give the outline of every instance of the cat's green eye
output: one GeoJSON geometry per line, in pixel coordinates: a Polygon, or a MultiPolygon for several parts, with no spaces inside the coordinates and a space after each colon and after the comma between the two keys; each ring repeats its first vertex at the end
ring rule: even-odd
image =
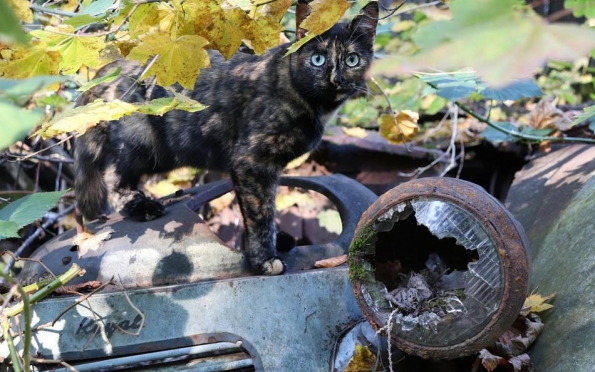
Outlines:
{"type": "Polygon", "coordinates": [[[314,53],[311,57],[311,62],[313,65],[318,67],[323,65],[325,63],[326,59],[326,58],[323,54],[319,53],[314,53]]]}
{"type": "Polygon", "coordinates": [[[353,53],[347,56],[345,60],[345,64],[350,67],[355,67],[359,62],[359,57],[357,54],[353,53]]]}

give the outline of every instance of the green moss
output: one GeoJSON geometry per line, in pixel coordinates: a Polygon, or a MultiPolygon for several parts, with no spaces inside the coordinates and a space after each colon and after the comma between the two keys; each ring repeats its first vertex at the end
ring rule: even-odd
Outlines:
{"type": "Polygon", "coordinates": [[[373,279],[371,272],[364,267],[365,258],[364,257],[365,248],[372,243],[372,240],[376,238],[376,233],[370,226],[364,226],[353,239],[349,249],[348,266],[349,264],[349,280],[351,281],[360,282],[373,279]]]}

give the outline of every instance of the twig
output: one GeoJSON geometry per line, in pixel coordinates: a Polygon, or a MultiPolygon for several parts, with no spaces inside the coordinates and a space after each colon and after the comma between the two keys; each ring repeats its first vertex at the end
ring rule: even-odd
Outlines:
{"type": "Polygon", "coordinates": [[[33,153],[25,156],[20,160],[21,162],[30,158],[31,158],[36,155],[46,151],[56,146],[60,145],[74,137],[74,134],[71,134],[62,140],[47,147],[43,149],[33,153]]]}
{"type": "MultiPolygon", "coordinates": [[[[23,155],[19,155],[14,153],[8,152],[5,153],[6,156],[14,158],[14,160],[7,160],[10,162],[19,162],[31,158],[43,161],[51,162],[56,163],[63,163],[70,164],[75,163],[73,159],[62,158],[58,158],[53,156],[43,156],[37,155],[31,156],[25,159],[22,158],[23,155]]],[[[58,157],[58,154],[54,154],[57,155],[58,157]]]]}
{"type": "MultiPolygon", "coordinates": [[[[22,299],[19,305],[21,305],[21,310],[23,314],[23,321],[25,325],[23,340],[23,367],[24,371],[30,371],[30,349],[32,333],[31,330],[31,303],[30,298],[21,285],[12,277],[6,274],[0,274],[0,275],[5,281],[9,281],[13,283],[15,288],[20,294],[22,299]]],[[[14,306],[3,312],[2,326],[4,330],[4,334],[8,342],[8,336],[10,336],[10,323],[8,319],[18,314],[19,313],[12,314],[10,310],[15,307],[14,306]]],[[[14,358],[11,351],[11,356],[14,365],[14,358]]]]}
{"type": "Polygon", "coordinates": [[[399,12],[394,13],[393,16],[397,16],[403,14],[416,10],[428,7],[437,5],[441,3],[441,1],[433,1],[433,2],[422,4],[409,8],[403,10],[399,12]]]}
{"type": "Polygon", "coordinates": [[[452,124],[451,137],[450,141],[449,146],[446,151],[447,154],[450,153],[450,162],[441,173],[439,177],[443,177],[445,175],[453,168],[457,165],[456,160],[456,146],[455,142],[458,129],[458,107],[454,106],[453,108],[451,104],[450,110],[448,110],[453,112],[452,119],[452,124]]]}
{"type": "Polygon", "coordinates": [[[103,284],[99,287],[95,289],[91,292],[85,295],[80,294],[82,297],[78,299],[72,304],[70,305],[57,316],[51,323],[52,326],[67,312],[71,309],[78,305],[89,298],[89,297],[111,284],[114,284],[113,280],[113,276],[109,281],[103,284]]]}
{"type": "MultiPolygon", "coordinates": [[[[126,334],[127,334],[135,336],[139,336],[142,329],[144,325],[145,319],[145,317],[143,313],[133,304],[124,288],[121,284],[116,282],[115,285],[121,290],[130,306],[136,311],[141,318],[141,321],[138,329],[137,332],[129,332],[116,325],[117,329],[118,329],[126,334]]],[[[121,277],[120,280],[121,282],[121,277]]]]}
{"type": "Polygon", "coordinates": [[[412,152],[410,148],[408,146],[406,138],[399,125],[397,122],[395,117],[394,117],[396,113],[391,103],[387,94],[386,93],[379,84],[374,77],[370,77],[370,79],[381,92],[383,95],[389,107],[389,109],[395,125],[402,139],[403,143],[404,146],[407,152],[412,152]]]}
{"type": "Polygon", "coordinates": [[[78,372],[78,370],[69,364],[61,360],[46,359],[38,358],[32,358],[31,361],[40,364],[59,364],[63,366],[67,369],[72,372],[78,372]]]}

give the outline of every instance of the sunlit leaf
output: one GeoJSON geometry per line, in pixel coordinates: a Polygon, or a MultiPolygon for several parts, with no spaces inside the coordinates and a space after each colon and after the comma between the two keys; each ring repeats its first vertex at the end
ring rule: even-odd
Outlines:
{"type": "Polygon", "coordinates": [[[364,138],[368,135],[365,129],[358,127],[352,127],[350,128],[346,127],[342,127],[343,132],[347,135],[352,137],[359,138],[364,138]]]}
{"type": "Polygon", "coordinates": [[[25,48],[16,48],[12,50],[12,55],[10,59],[6,61],[0,61],[0,75],[6,78],[21,79],[42,75],[57,75],[59,71],[59,64],[62,57],[58,51],[47,50],[47,45],[42,41],[33,41],[29,47],[25,48]]]}
{"type": "Polygon", "coordinates": [[[74,132],[81,135],[102,121],[107,121],[116,120],[125,115],[129,115],[137,110],[137,106],[118,100],[109,102],[105,102],[101,99],[97,99],[91,103],[64,112],[58,115],[47,125],[43,127],[37,133],[46,138],[52,137],[63,133],[74,132]]]}
{"type": "Polygon", "coordinates": [[[196,26],[195,24],[196,33],[201,36],[210,41],[213,47],[221,52],[222,55],[227,59],[234,55],[241,44],[244,37],[243,27],[246,22],[253,22],[244,11],[238,8],[222,9],[217,3],[205,2],[205,11],[195,18],[196,26]]]}
{"type": "Polygon", "coordinates": [[[512,79],[529,77],[541,65],[548,59],[565,60],[572,60],[586,55],[595,48],[595,30],[568,24],[549,24],[533,13],[525,13],[513,7],[518,4],[518,0],[457,0],[451,4],[453,19],[449,21],[435,21],[421,27],[413,37],[416,44],[421,48],[421,52],[412,57],[400,56],[393,56],[380,61],[373,69],[373,73],[382,73],[388,76],[425,69],[455,70],[464,67],[469,67],[476,71],[487,84],[494,86],[506,85],[512,79]]]}
{"type": "Polygon", "coordinates": [[[266,4],[258,7],[258,13],[263,15],[270,16],[275,19],[278,23],[287,11],[292,4],[293,0],[281,0],[271,1],[253,0],[253,3],[258,4],[262,3],[266,3],[266,4]]]}
{"type": "Polygon", "coordinates": [[[43,110],[39,109],[27,110],[4,100],[0,100],[0,116],[2,118],[2,135],[0,135],[0,150],[4,149],[17,141],[26,137],[30,130],[34,128],[40,122],[43,117],[43,110]]]}
{"type": "Polygon", "coordinates": [[[352,372],[369,371],[371,372],[377,370],[377,359],[375,354],[367,347],[363,345],[356,343],[354,353],[345,370],[345,372],[352,372]]]}
{"type": "MultiPolygon", "coordinates": [[[[103,37],[89,37],[58,34],[51,31],[40,30],[31,31],[32,35],[46,42],[49,47],[48,51],[58,51],[61,56],[59,67],[62,73],[67,74],[75,73],[83,65],[94,67],[97,65],[99,58],[99,52],[106,47],[103,37]]],[[[70,27],[58,31],[70,33],[75,31],[70,27]]]]}
{"type": "Polygon", "coordinates": [[[418,113],[408,110],[403,110],[394,115],[394,116],[386,114],[381,115],[378,120],[380,134],[391,143],[401,143],[413,139],[419,130],[417,123],[419,117],[418,113]]]}
{"type": "Polygon", "coordinates": [[[521,312],[522,315],[526,315],[529,313],[536,313],[544,311],[552,308],[554,306],[545,302],[550,300],[556,296],[556,293],[554,293],[544,297],[539,294],[535,293],[527,297],[523,305],[521,312]]]}
{"type": "Polygon", "coordinates": [[[335,210],[324,210],[319,213],[317,217],[319,221],[320,226],[325,228],[329,232],[339,235],[342,230],[342,224],[339,212],[335,210]]]}
{"type": "Polygon", "coordinates": [[[328,30],[339,21],[350,6],[349,2],[345,0],[315,0],[309,3],[311,10],[310,14],[304,20],[301,24],[300,27],[305,29],[312,33],[321,34],[328,30]]]}
{"type": "Polygon", "coordinates": [[[155,32],[142,39],[142,43],[130,51],[129,58],[141,61],[144,65],[150,57],[157,55],[159,56],[151,66],[148,71],[144,76],[156,75],[157,83],[163,86],[170,86],[177,82],[187,89],[192,89],[199,73],[200,69],[210,66],[208,54],[203,47],[208,43],[203,37],[195,35],[184,35],[172,41],[169,34],[162,32],[155,32]]]}
{"type": "Polygon", "coordinates": [[[283,26],[272,16],[263,16],[251,20],[242,24],[242,29],[244,33],[244,37],[249,40],[256,54],[262,54],[269,48],[276,47],[279,43],[279,33],[283,30],[283,26]]]}

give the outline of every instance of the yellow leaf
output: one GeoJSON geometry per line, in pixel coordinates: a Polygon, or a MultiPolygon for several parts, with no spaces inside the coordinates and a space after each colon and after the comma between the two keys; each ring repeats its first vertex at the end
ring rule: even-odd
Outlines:
{"type": "Polygon", "coordinates": [[[556,293],[554,293],[547,296],[543,297],[539,294],[532,294],[526,298],[521,311],[521,314],[526,316],[530,313],[536,313],[544,311],[552,308],[554,306],[545,302],[555,297],[556,293]]]}
{"type": "Polygon", "coordinates": [[[242,29],[244,33],[244,37],[250,41],[255,53],[259,55],[268,49],[277,46],[279,43],[279,33],[283,30],[283,26],[272,16],[263,16],[250,20],[242,25],[242,29]]]}
{"type": "Polygon", "coordinates": [[[267,16],[271,16],[279,22],[292,4],[293,0],[278,0],[271,2],[269,1],[257,0],[252,2],[256,5],[260,4],[264,2],[266,4],[258,7],[258,13],[267,16]]]}
{"type": "Polygon", "coordinates": [[[137,106],[118,100],[109,102],[105,102],[101,99],[97,99],[91,103],[67,111],[55,117],[50,123],[39,130],[36,134],[40,134],[45,138],[53,137],[59,134],[70,132],[75,132],[79,135],[83,134],[88,130],[102,121],[116,120],[125,115],[129,115],[137,110],[137,106]]]}
{"type": "Polygon", "coordinates": [[[98,249],[103,243],[111,238],[112,231],[105,231],[94,235],[88,232],[84,232],[76,235],[73,239],[73,244],[78,246],[78,257],[80,258],[86,255],[89,250],[94,251],[98,249]]]}
{"type": "Polygon", "coordinates": [[[294,169],[298,167],[307,161],[310,155],[310,151],[294,159],[287,164],[285,168],[286,170],[294,169]]]}
{"type": "Polygon", "coordinates": [[[47,46],[45,42],[41,41],[33,41],[28,48],[18,48],[12,49],[10,53],[7,51],[3,51],[3,55],[10,55],[10,59],[6,61],[0,61],[0,76],[15,79],[23,79],[40,75],[57,75],[59,72],[59,64],[62,57],[58,51],[47,50],[47,46]]]}
{"type": "Polygon", "coordinates": [[[200,69],[210,66],[209,57],[204,47],[208,42],[203,37],[195,35],[184,35],[172,40],[169,34],[162,31],[149,34],[144,37],[141,44],[131,50],[128,58],[138,60],[144,64],[151,56],[160,55],[158,57],[143,77],[155,74],[159,85],[168,86],[178,82],[186,89],[192,89],[198,76],[200,69]]]}
{"type": "Polygon", "coordinates": [[[394,116],[386,114],[381,115],[378,120],[380,134],[391,143],[403,143],[403,141],[408,141],[415,137],[419,129],[417,122],[419,118],[419,114],[409,110],[402,110],[394,116]]]}
{"type": "Polygon", "coordinates": [[[172,194],[176,193],[180,188],[170,181],[171,180],[161,180],[156,183],[146,183],[143,188],[150,193],[154,197],[158,198],[166,196],[172,194]]]}
{"type": "Polygon", "coordinates": [[[16,14],[19,19],[27,23],[33,23],[33,18],[32,12],[30,9],[30,2],[26,0],[7,0],[8,4],[12,7],[16,14]]]}
{"type": "Polygon", "coordinates": [[[200,13],[195,19],[195,30],[196,34],[204,37],[227,59],[234,55],[241,44],[244,34],[242,30],[245,24],[252,21],[243,10],[238,8],[222,9],[219,5],[209,3],[210,7],[205,9],[209,14],[200,13]]]}
{"type": "Polygon", "coordinates": [[[329,29],[339,21],[350,6],[349,2],[345,0],[315,0],[308,4],[311,8],[311,12],[302,23],[300,27],[305,29],[312,33],[321,34],[329,29]]]}
{"type": "Polygon", "coordinates": [[[355,351],[344,372],[346,372],[376,371],[377,369],[376,357],[372,351],[367,347],[360,344],[355,344],[355,351]]]}
{"type": "Polygon", "coordinates": [[[61,10],[68,12],[73,12],[78,8],[79,4],[79,0],[67,0],[66,3],[67,4],[62,5],[61,10]]]}
{"type": "Polygon", "coordinates": [[[73,28],[70,26],[65,28],[57,29],[49,27],[45,30],[36,30],[31,32],[32,35],[47,43],[49,51],[58,51],[61,56],[59,67],[62,74],[72,74],[79,70],[84,65],[91,67],[96,67],[99,61],[99,54],[106,46],[103,37],[84,37],[72,35],[73,36],[58,34],[51,31],[54,30],[65,32],[74,32],[73,28]]]}
{"type": "Polygon", "coordinates": [[[367,137],[367,133],[365,129],[358,127],[353,127],[349,128],[345,127],[342,127],[343,132],[347,135],[353,137],[359,138],[363,138],[367,137]]]}

